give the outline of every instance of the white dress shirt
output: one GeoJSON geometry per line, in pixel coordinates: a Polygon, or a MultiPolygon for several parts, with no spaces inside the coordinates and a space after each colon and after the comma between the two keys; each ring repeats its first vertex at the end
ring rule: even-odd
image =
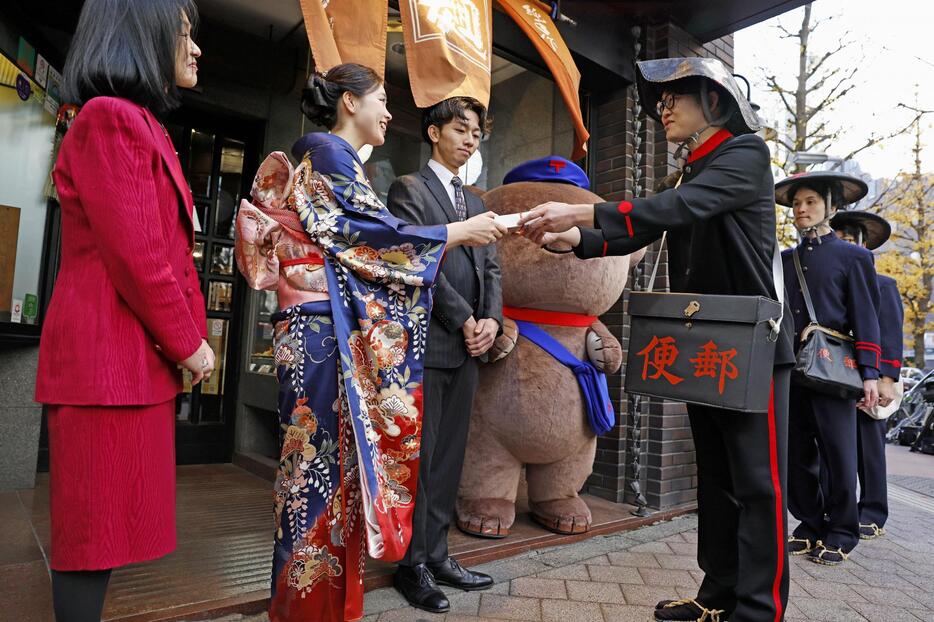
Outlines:
{"type": "Polygon", "coordinates": [[[455,192],[455,186],[451,183],[455,175],[441,163],[433,159],[429,159],[427,164],[440,180],[449,198],[452,207],[456,207],[455,192]]]}

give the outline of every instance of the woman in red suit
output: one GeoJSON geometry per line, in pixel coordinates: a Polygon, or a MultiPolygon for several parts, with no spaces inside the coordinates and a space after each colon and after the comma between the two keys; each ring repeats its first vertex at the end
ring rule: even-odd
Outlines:
{"type": "Polygon", "coordinates": [[[206,341],[204,305],[193,263],[192,197],[168,134],[156,118],[179,104],[178,88],[196,85],[199,50],[190,36],[197,9],[187,0],[86,0],[65,67],[65,100],[82,107],[62,144],[53,175],[60,197],[62,216],[61,266],[41,339],[36,399],[48,406],[51,477],[51,560],[54,607],[58,622],[99,621],[111,568],[164,556],[175,548],[174,398],[182,388],[180,367],[191,370],[195,384],[212,373],[215,358],[206,341]]]}

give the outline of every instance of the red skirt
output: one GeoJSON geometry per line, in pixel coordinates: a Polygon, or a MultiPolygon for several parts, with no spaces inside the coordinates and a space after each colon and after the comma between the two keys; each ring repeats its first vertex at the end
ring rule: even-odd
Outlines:
{"type": "Polygon", "coordinates": [[[101,570],[161,557],[173,551],[176,545],[175,504],[174,399],[157,405],[120,407],[48,405],[50,456],[51,568],[58,571],[101,570]]]}

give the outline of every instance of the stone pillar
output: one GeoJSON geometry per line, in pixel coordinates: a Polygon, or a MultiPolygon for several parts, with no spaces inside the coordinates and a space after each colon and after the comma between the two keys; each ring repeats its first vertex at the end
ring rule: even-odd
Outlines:
{"type": "Polygon", "coordinates": [[[31,488],[35,485],[40,430],[43,406],[33,401],[38,353],[38,345],[15,345],[3,344],[0,348],[0,490],[7,490],[31,488]]]}

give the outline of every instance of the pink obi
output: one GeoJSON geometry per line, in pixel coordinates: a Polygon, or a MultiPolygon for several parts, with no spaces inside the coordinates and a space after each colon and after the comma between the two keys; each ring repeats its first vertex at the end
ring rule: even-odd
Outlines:
{"type": "Polygon", "coordinates": [[[327,284],[323,254],[318,246],[311,241],[289,203],[294,169],[283,152],[274,152],[267,157],[256,174],[251,192],[254,203],[243,199],[236,221],[236,240],[235,253],[238,267],[250,286],[255,289],[277,291],[279,308],[284,309],[301,303],[327,299],[327,284]]]}

